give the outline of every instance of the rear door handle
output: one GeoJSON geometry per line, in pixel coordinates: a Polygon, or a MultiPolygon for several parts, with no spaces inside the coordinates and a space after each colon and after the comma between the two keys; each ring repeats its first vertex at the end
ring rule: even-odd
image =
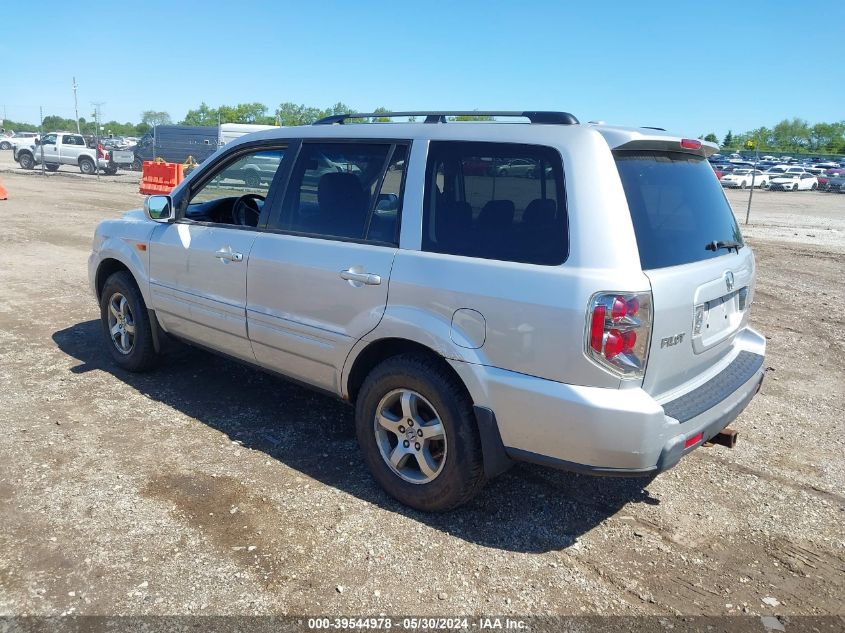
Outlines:
{"type": "Polygon", "coordinates": [[[215,257],[221,260],[227,261],[240,262],[243,260],[243,254],[238,252],[233,252],[230,247],[218,250],[215,254],[215,257]]]}
{"type": "Polygon", "coordinates": [[[355,283],[367,285],[381,285],[381,277],[376,274],[361,272],[355,272],[352,270],[348,269],[346,270],[340,271],[340,277],[345,280],[355,283]]]}

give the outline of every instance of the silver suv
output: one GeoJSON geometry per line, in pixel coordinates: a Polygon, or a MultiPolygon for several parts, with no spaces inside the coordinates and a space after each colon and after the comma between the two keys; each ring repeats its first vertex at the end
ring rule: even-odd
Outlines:
{"type": "Polygon", "coordinates": [[[100,305],[104,336],[115,363],[133,372],[152,368],[167,336],[207,348],[331,393],[354,406],[357,435],[366,463],[379,484],[396,499],[421,510],[446,510],[468,501],[486,481],[518,459],[590,474],[648,476],[667,469],[704,442],[728,443],[733,435],[722,431],[748,404],[762,382],[765,339],[747,325],[755,278],[755,262],[707,159],[716,147],[653,129],[581,124],[570,114],[553,112],[491,113],[493,122],[455,122],[449,112],[338,115],[306,127],[281,128],[250,134],[220,149],[168,196],[151,196],[140,210],[98,225],[89,262],[90,282],[100,305]],[[418,122],[355,123],[363,118],[416,116],[418,122]],[[518,115],[529,122],[501,122],[518,115]]]}

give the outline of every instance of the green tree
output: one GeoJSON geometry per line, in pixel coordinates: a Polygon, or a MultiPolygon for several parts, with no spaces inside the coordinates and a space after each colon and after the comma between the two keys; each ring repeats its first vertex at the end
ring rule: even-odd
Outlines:
{"type": "Polygon", "coordinates": [[[718,143],[718,138],[713,132],[706,134],[703,138],[704,141],[715,143],[718,143]]]}
{"type": "Polygon", "coordinates": [[[725,136],[722,142],[721,147],[724,149],[729,149],[733,147],[734,139],[732,132],[729,130],[725,136]]]}
{"type": "Polygon", "coordinates": [[[818,123],[813,126],[810,131],[810,147],[813,151],[826,152],[828,153],[836,151],[842,144],[845,133],[845,121],[833,123],[818,123]]]}
{"type": "Polygon", "coordinates": [[[279,125],[286,126],[290,126],[309,125],[323,116],[323,111],[313,107],[309,107],[302,104],[298,105],[291,102],[285,102],[280,104],[276,111],[276,119],[279,125]]]}
{"type": "Polygon", "coordinates": [[[185,125],[202,126],[208,126],[217,125],[218,121],[218,111],[209,107],[205,102],[202,102],[198,108],[187,112],[185,118],[181,123],[185,125]]]}
{"type": "Polygon", "coordinates": [[[146,124],[151,127],[158,125],[167,125],[172,124],[172,120],[168,112],[162,111],[158,111],[148,110],[141,113],[141,122],[146,124]]]}
{"type": "Polygon", "coordinates": [[[238,104],[234,106],[222,105],[218,107],[216,111],[218,115],[220,123],[268,124],[275,124],[275,117],[267,115],[268,107],[261,103],[256,102],[252,103],[238,104]]]}
{"type": "Polygon", "coordinates": [[[798,118],[794,118],[790,120],[784,120],[775,125],[772,131],[773,139],[776,145],[781,151],[798,152],[806,150],[810,145],[810,129],[807,122],[798,118]]]}
{"type": "MultiPolygon", "coordinates": [[[[390,122],[391,119],[388,117],[381,117],[377,116],[372,118],[372,122],[377,123],[390,122]]],[[[387,108],[383,107],[377,107],[373,112],[377,114],[391,112],[387,108]]]]}
{"type": "Polygon", "coordinates": [[[494,117],[487,115],[460,115],[453,117],[448,117],[447,120],[454,121],[493,121],[494,117]]]}

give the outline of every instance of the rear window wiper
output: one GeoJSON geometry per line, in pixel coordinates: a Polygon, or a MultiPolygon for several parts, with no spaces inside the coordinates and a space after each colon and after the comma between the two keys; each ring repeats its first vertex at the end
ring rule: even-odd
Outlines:
{"type": "Polygon", "coordinates": [[[742,244],[735,241],[713,241],[705,244],[705,249],[708,250],[717,251],[721,249],[726,249],[729,251],[735,248],[737,255],[742,244]]]}

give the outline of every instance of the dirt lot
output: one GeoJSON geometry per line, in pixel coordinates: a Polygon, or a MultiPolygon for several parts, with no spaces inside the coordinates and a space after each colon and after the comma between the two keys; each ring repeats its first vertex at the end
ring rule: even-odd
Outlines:
{"type": "MultiPolygon", "coordinates": [[[[117,371],[107,359],[86,277],[86,262],[96,222],[141,204],[134,174],[98,180],[66,168],[45,178],[16,169],[7,152],[1,153],[0,177],[11,197],[0,205],[0,403],[5,429],[0,436],[0,614],[339,614],[535,614],[842,614],[845,601],[845,343],[845,194],[755,192],[750,226],[744,228],[758,259],[758,288],[751,320],[769,338],[768,375],[761,394],[732,426],[742,433],[737,449],[702,448],[642,489],[640,480],[589,478],[521,464],[493,482],[468,508],[443,516],[426,516],[397,505],[375,486],[358,455],[348,408],[335,401],[199,351],[181,350],[158,372],[140,376],[117,371]]],[[[744,219],[747,192],[728,192],[737,214],[744,219]]]]}

